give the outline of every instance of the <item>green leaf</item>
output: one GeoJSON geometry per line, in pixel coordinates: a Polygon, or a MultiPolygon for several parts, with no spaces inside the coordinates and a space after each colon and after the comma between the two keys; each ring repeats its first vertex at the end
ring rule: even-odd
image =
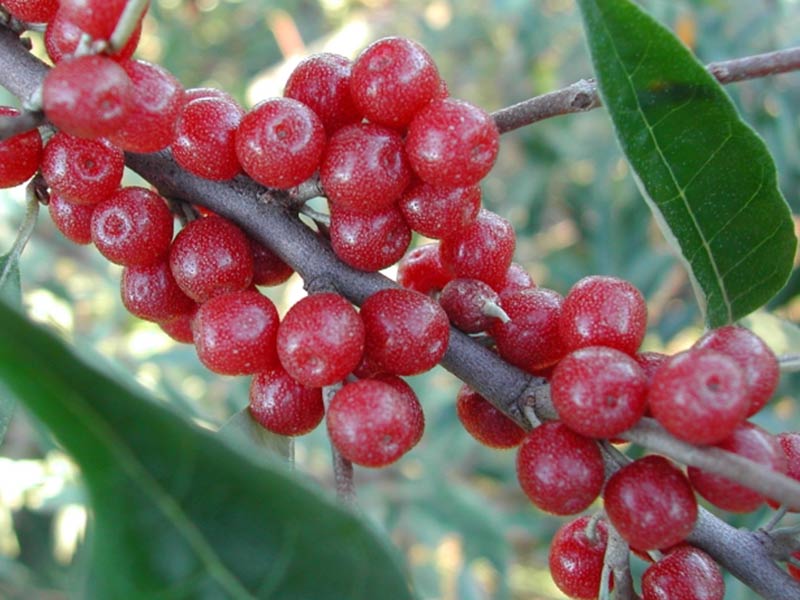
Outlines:
{"type": "Polygon", "coordinates": [[[413,597],[406,578],[389,545],[356,516],[325,497],[277,461],[266,460],[180,418],[168,407],[150,400],[144,392],[111,379],[102,369],[79,360],[62,340],[32,324],[0,302],[0,380],[46,425],[81,466],[92,503],[91,558],[83,597],[100,599],[157,598],[225,599],[266,598],[286,600],[349,600],[383,598],[404,599],[413,597]]]}
{"type": "Polygon", "coordinates": [[[232,416],[219,430],[219,435],[236,443],[243,443],[250,451],[259,452],[267,451],[288,461],[292,454],[292,438],[271,433],[253,419],[248,409],[245,408],[232,416]]]}
{"type": "Polygon", "coordinates": [[[6,254],[0,257],[0,298],[15,307],[22,307],[21,282],[18,257],[18,254],[6,254]]]}
{"type": "Polygon", "coordinates": [[[739,117],[732,102],[721,87],[675,36],[628,0],[579,0],[602,100],[612,118],[618,140],[634,172],[641,189],[667,239],[675,245],[682,259],[686,262],[708,324],[713,327],[738,320],[771,299],[785,283],[791,271],[796,243],[789,207],[778,189],[775,165],[762,140],[739,117]]]}

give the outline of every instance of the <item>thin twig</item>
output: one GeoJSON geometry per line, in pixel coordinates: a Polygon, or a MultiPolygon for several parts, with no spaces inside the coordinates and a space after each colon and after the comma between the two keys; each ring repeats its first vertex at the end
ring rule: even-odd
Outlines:
{"type": "MultiPolygon", "coordinates": [[[[352,462],[343,457],[332,443],[330,445],[331,449],[336,493],[340,501],[346,505],[353,507],[357,507],[357,500],[354,479],[354,471],[352,462]]],[[[341,388],[341,384],[327,386],[323,388],[323,399],[325,406],[326,412],[334,395],[341,388]]]]}
{"type": "Polygon", "coordinates": [[[0,141],[5,140],[16,135],[35,129],[41,125],[45,120],[44,114],[40,111],[22,111],[19,115],[11,116],[0,116],[0,141]]]}
{"type": "Polygon", "coordinates": [[[42,184],[41,180],[35,179],[28,184],[26,191],[26,210],[24,218],[17,235],[15,241],[10,250],[2,270],[0,270],[0,290],[5,286],[32,234],[37,221],[40,203],[39,195],[36,188],[42,184]]]}
{"type": "Polygon", "coordinates": [[[125,7],[109,40],[110,47],[114,51],[118,51],[125,47],[134,31],[138,25],[149,5],[149,0],[128,0],[125,7]]]}
{"type": "Polygon", "coordinates": [[[800,371],[800,354],[786,354],[778,357],[779,366],[781,371],[785,373],[791,373],[800,371]]]}

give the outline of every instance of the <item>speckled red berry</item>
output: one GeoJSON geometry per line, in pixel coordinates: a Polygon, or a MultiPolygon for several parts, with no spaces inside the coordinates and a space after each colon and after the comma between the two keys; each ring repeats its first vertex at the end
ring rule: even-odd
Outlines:
{"type": "Polygon", "coordinates": [[[488,330],[498,319],[503,320],[508,319],[499,304],[500,300],[499,295],[488,285],[476,279],[455,279],[446,284],[439,297],[439,302],[453,324],[458,328],[467,333],[477,333],[488,330]]]}
{"type": "Polygon", "coordinates": [[[481,191],[478,185],[463,187],[436,187],[423,182],[418,182],[405,190],[399,202],[399,206],[404,218],[411,229],[429,238],[440,239],[460,236],[462,232],[476,220],[481,204],[481,191]]]}
{"type": "Polygon", "coordinates": [[[3,5],[13,16],[22,21],[30,23],[48,23],[54,16],[59,6],[59,0],[4,0],[3,5]]]}
{"type": "Polygon", "coordinates": [[[121,295],[123,304],[130,313],[142,319],[158,322],[165,322],[178,316],[192,311],[196,305],[195,301],[190,298],[183,292],[174,279],[167,260],[162,260],[152,264],[128,266],[123,269],[121,280],[121,295]]]}
{"type": "Polygon", "coordinates": [[[83,205],[70,202],[55,192],[51,192],[48,204],[48,209],[55,226],[65,237],[77,244],[85,245],[91,243],[91,220],[94,207],[90,205],[83,205]]]}
{"type": "Polygon", "coordinates": [[[519,445],[525,435],[525,430],[498,409],[482,396],[463,383],[459,390],[456,400],[456,409],[459,420],[466,431],[474,438],[482,444],[491,448],[504,449],[514,448],[519,445]]]}
{"type": "MultiPolygon", "coordinates": [[[[38,130],[32,130],[0,141],[0,189],[13,187],[26,181],[32,177],[39,168],[42,158],[42,140],[38,130]]],[[[0,117],[13,117],[19,115],[19,111],[10,107],[0,106],[0,117]]]]}
{"type": "Polygon", "coordinates": [[[683,544],[646,569],[642,576],[642,600],[723,600],[725,595],[725,583],[719,566],[708,554],[697,548],[683,544]]]}
{"type": "Polygon", "coordinates": [[[442,265],[440,256],[438,243],[429,243],[416,247],[406,254],[398,263],[397,283],[403,287],[428,295],[440,291],[448,282],[454,278],[453,274],[442,265]]]}
{"type": "Polygon", "coordinates": [[[411,241],[412,233],[398,209],[392,206],[381,212],[367,214],[355,213],[339,209],[334,206],[331,211],[330,232],[331,246],[338,257],[347,264],[362,271],[377,271],[393,265],[404,255],[411,241]]]}
{"type": "Polygon", "coordinates": [[[290,436],[304,435],[317,427],[324,417],[324,408],[321,388],[308,387],[298,382],[280,366],[257,374],[252,379],[249,391],[249,413],[264,428],[279,435],[290,436]]]}
{"type": "Polygon", "coordinates": [[[582,600],[596,600],[600,594],[601,577],[608,537],[607,526],[604,521],[597,521],[591,538],[587,536],[587,528],[590,518],[583,516],[562,526],[556,533],[550,545],[549,560],[550,573],[557,587],[565,594],[571,598],[582,600]]]}

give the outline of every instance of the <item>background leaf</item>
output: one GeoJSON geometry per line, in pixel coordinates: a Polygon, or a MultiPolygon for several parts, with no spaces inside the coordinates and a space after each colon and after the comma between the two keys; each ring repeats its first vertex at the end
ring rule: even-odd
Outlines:
{"type": "Polygon", "coordinates": [[[256,422],[251,415],[249,409],[246,407],[233,415],[219,430],[219,435],[243,443],[253,451],[268,451],[286,460],[290,460],[292,452],[292,441],[290,437],[278,435],[269,431],[256,422]]]}
{"type": "Polygon", "coordinates": [[[381,597],[401,599],[412,597],[406,578],[386,544],[357,517],[322,496],[279,464],[243,453],[239,444],[227,444],[222,437],[189,424],[164,406],[147,399],[141,391],[112,380],[98,368],[77,359],[62,341],[33,325],[5,304],[0,303],[0,379],[56,436],[81,467],[92,502],[94,518],[90,534],[92,549],[85,598],[278,598],[282,600],[321,599],[354,600],[381,597]]]}
{"type": "Polygon", "coordinates": [[[796,243],[790,211],[778,188],[774,163],[761,139],[739,117],[728,96],[676,37],[628,0],[578,0],[603,101],[611,116],[620,144],[666,237],[673,242],[689,269],[708,324],[712,327],[735,321],[766,303],[782,288],[791,272],[796,243]]]}

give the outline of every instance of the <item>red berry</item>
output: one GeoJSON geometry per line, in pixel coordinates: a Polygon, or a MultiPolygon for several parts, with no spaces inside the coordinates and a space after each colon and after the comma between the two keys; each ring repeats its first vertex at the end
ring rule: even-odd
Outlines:
{"type": "Polygon", "coordinates": [[[194,88],[189,88],[184,90],[184,105],[195,100],[211,98],[221,99],[227,102],[238,104],[235,98],[229,93],[218,88],[210,87],[196,87],[194,88]]]}
{"type": "Polygon", "coordinates": [[[456,406],[458,418],[466,431],[480,443],[491,448],[506,449],[517,447],[525,436],[525,430],[498,409],[482,396],[473,390],[464,383],[458,392],[456,406]]]}
{"type": "Polygon", "coordinates": [[[304,385],[312,387],[321,387],[340,382],[358,366],[363,353],[365,334],[364,326],[359,315],[349,302],[337,293],[318,293],[303,298],[289,309],[279,327],[277,345],[280,362],[290,375],[304,385]]]}
{"type": "Polygon", "coordinates": [[[276,341],[279,319],[275,306],[268,298],[256,291],[244,290],[216,296],[201,305],[192,323],[192,327],[197,354],[203,364],[213,372],[228,375],[239,375],[252,374],[278,367],[276,341]]]}
{"type": "MultiPolygon", "coordinates": [[[[0,189],[13,187],[26,181],[32,177],[39,168],[42,158],[42,140],[38,130],[34,129],[0,141],[0,189]]],[[[13,117],[19,115],[19,111],[10,107],[0,106],[0,117],[13,117]]]]}
{"type": "Polygon", "coordinates": [[[131,117],[137,91],[125,70],[112,59],[97,55],[86,55],[62,60],[45,76],[43,84],[43,108],[48,119],[58,128],[71,135],[84,138],[95,138],[108,136],[117,132],[131,117]]]}
{"type": "Polygon", "coordinates": [[[625,466],[611,476],[605,486],[603,498],[607,516],[622,537],[632,546],[640,550],[649,550],[669,547],[685,539],[694,528],[698,512],[697,503],[690,485],[685,475],[662,456],[649,455],[625,466]]]}
{"type": "Polygon", "coordinates": [[[350,83],[352,63],[347,57],[331,53],[319,53],[306,58],[299,63],[290,76],[285,87],[284,96],[300,101],[314,111],[322,123],[328,136],[344,126],[360,122],[363,117],[355,105],[350,93],[350,83]]]}
{"type": "Polygon", "coordinates": [[[507,361],[529,372],[546,368],[558,362],[565,354],[558,330],[558,319],[563,301],[563,297],[555,291],[545,288],[535,288],[509,294],[501,299],[501,305],[510,319],[509,323],[497,322],[492,326],[491,333],[495,340],[499,354],[507,361]]]}
{"type": "Polygon", "coordinates": [[[296,436],[308,433],[317,427],[324,417],[324,405],[320,388],[308,387],[296,381],[281,366],[256,374],[252,379],[249,392],[249,411],[253,419],[266,429],[279,435],[296,436]]]}
{"type": "Polygon", "coordinates": [[[285,282],[294,273],[293,269],[271,250],[262,244],[249,237],[252,254],[254,274],[252,284],[259,286],[274,286],[285,282]]]}
{"type": "Polygon", "coordinates": [[[685,544],[672,551],[659,561],[649,566],[642,576],[642,590],[643,600],[723,600],[725,593],[725,583],[719,567],[711,557],[700,549],[685,544]]]}
{"type": "Polygon", "coordinates": [[[326,418],[327,427],[331,442],[343,457],[359,465],[369,467],[382,467],[394,462],[411,449],[420,438],[424,425],[423,413],[415,397],[412,402],[408,395],[386,382],[368,379],[363,379],[356,382],[347,384],[336,393],[331,401],[326,418]]]}
{"type": "Polygon", "coordinates": [[[361,123],[342,128],[331,137],[320,167],[320,179],[329,201],[338,208],[352,212],[371,213],[382,212],[395,203],[411,179],[403,148],[403,141],[398,133],[384,127],[369,123],[361,123]]]}
{"type": "Polygon", "coordinates": [[[174,158],[183,168],[203,178],[214,180],[230,180],[242,170],[236,154],[235,138],[237,129],[245,111],[234,101],[217,98],[205,97],[184,104],[175,123],[174,138],[171,145],[174,158]]]}
{"type": "Polygon", "coordinates": [[[382,38],[371,44],[361,52],[354,62],[350,87],[352,97],[359,110],[371,122],[395,128],[404,128],[420,110],[437,97],[440,87],[440,77],[434,61],[421,45],[411,40],[397,37],[382,38]]]}
{"type": "Polygon", "coordinates": [[[475,279],[455,279],[446,284],[439,298],[439,302],[453,324],[466,333],[477,333],[488,330],[503,313],[499,305],[500,299],[497,293],[485,283],[475,279]]]}
{"type": "Polygon", "coordinates": [[[3,6],[11,15],[24,22],[33,23],[47,23],[53,18],[59,6],[59,0],[3,0],[3,6]]]}
{"type": "Polygon", "coordinates": [[[196,303],[183,292],[174,279],[167,260],[162,260],[152,264],[130,266],[123,268],[121,282],[121,295],[124,306],[132,314],[142,319],[158,322],[165,322],[194,310],[196,303]]]}
{"type": "Polygon", "coordinates": [[[263,185],[287,190],[311,177],[319,166],[325,146],[325,132],[321,122],[314,112],[306,105],[290,98],[274,98],[260,102],[243,117],[236,133],[235,146],[238,159],[246,173],[263,185]]]}
{"type": "Polygon", "coordinates": [[[449,322],[445,313],[435,301],[420,293],[404,289],[386,289],[372,294],[363,304],[360,314],[365,326],[366,334],[365,353],[371,360],[388,373],[400,375],[416,375],[431,369],[439,362],[446,351],[449,339],[449,322]]]}
{"type": "Polygon", "coordinates": [[[95,39],[109,40],[126,6],[127,0],[61,0],[60,9],[65,13],[65,17],[95,39]]]}
{"type": "Polygon", "coordinates": [[[551,399],[561,419],[574,431],[590,437],[606,438],[614,436],[633,426],[643,415],[646,407],[647,381],[645,374],[633,358],[615,349],[597,346],[591,346],[574,351],[558,363],[551,377],[551,399]]]}
{"type": "Polygon", "coordinates": [[[331,246],[338,257],[347,264],[357,269],[365,271],[376,271],[387,267],[397,262],[403,255],[409,246],[412,235],[399,210],[392,206],[382,212],[369,214],[355,213],[339,209],[333,206],[331,211],[330,234],[331,246]]]}
{"type": "Polygon", "coordinates": [[[49,212],[56,228],[66,237],[75,243],[84,245],[91,243],[91,222],[94,206],[88,205],[82,205],[70,202],[55,192],[51,192],[48,205],[49,212]]]}
{"type": "Polygon", "coordinates": [[[569,351],[583,347],[600,345],[615,348],[630,355],[636,354],[645,333],[647,321],[647,313],[646,304],[641,292],[628,282],[618,278],[602,276],[588,276],[577,282],[571,289],[565,298],[560,321],[561,336],[569,351]]]}
{"type": "Polygon", "coordinates": [[[499,133],[490,115],[481,109],[465,101],[448,98],[434,101],[414,117],[409,126],[405,144],[408,159],[415,173],[426,182],[439,186],[467,186],[477,183],[488,174],[495,162],[499,148],[499,133]]]}
{"type": "Polygon", "coordinates": [[[211,216],[192,221],[179,232],[172,244],[169,261],[175,280],[184,292],[198,302],[202,303],[216,295],[239,290],[243,290],[251,284],[253,276],[253,261],[248,238],[236,225],[221,217],[211,216]]]}
{"type": "Polygon", "coordinates": [[[432,294],[441,290],[454,276],[441,263],[438,243],[428,243],[415,248],[403,257],[398,264],[397,283],[403,287],[425,294],[432,294]]]}
{"type": "MultiPolygon", "coordinates": [[[[44,36],[45,47],[48,55],[53,63],[58,63],[65,57],[71,56],[78,48],[83,32],[78,26],[68,19],[64,12],[59,10],[48,24],[44,36]]],[[[142,29],[142,22],[140,21],[124,47],[118,50],[107,50],[109,57],[116,61],[129,60],[137,48],[141,35],[142,29]]]]}
{"type": "Polygon", "coordinates": [[[605,480],[605,472],[603,458],[595,441],[574,432],[561,422],[550,422],[537,427],[526,435],[518,451],[516,462],[517,477],[523,491],[537,507],[546,512],[561,515],[575,514],[588,508],[600,494],[605,480]]]}
{"type": "Polygon", "coordinates": [[[45,147],[41,166],[42,174],[50,188],[71,202],[81,204],[96,204],[111,196],[120,186],[124,170],[124,155],[122,151],[105,140],[92,140],[77,138],[59,131],[50,139],[45,147]]]}
{"type": "Polygon", "coordinates": [[[424,415],[422,407],[416,394],[411,386],[400,377],[394,375],[377,373],[370,377],[362,377],[362,379],[371,379],[385,383],[392,387],[404,397],[406,402],[410,409],[411,415],[410,420],[415,423],[418,422],[423,425],[414,429],[416,436],[412,441],[412,447],[416,445],[422,438],[424,431],[424,415]]]}
{"type": "MultiPolygon", "coordinates": [[[[767,499],[759,493],[720,475],[691,466],[687,470],[690,482],[697,492],[709,502],[726,511],[741,513],[754,511],[767,499]]],[[[741,456],[757,463],[764,468],[783,473],[787,470],[786,458],[777,439],[758,426],[745,421],[737,427],[730,436],[714,446],[721,449],[741,456]]]]}
{"type": "Polygon", "coordinates": [[[583,516],[562,526],[555,535],[551,543],[549,555],[550,572],[554,582],[561,591],[571,598],[582,600],[593,600],[599,597],[603,565],[608,538],[607,527],[605,521],[598,521],[594,530],[594,538],[589,538],[586,533],[590,517],[583,516]]]}
{"type": "Polygon", "coordinates": [[[173,216],[162,197],[152,191],[139,187],[126,187],[121,189],[95,207],[91,220],[92,240],[102,255],[110,261],[120,265],[147,264],[155,262],[167,254],[173,235],[173,216]]]}
{"type": "Polygon", "coordinates": [[[195,305],[195,308],[189,312],[178,315],[166,321],[158,323],[161,329],[174,340],[181,343],[194,344],[194,337],[192,329],[192,323],[196,314],[199,305],[195,305]]]}
{"type": "Polygon", "coordinates": [[[145,153],[153,152],[166,148],[172,142],[174,126],[180,110],[184,103],[183,86],[171,73],[161,66],[139,60],[130,60],[120,63],[133,83],[134,89],[132,95],[133,100],[129,116],[122,127],[109,136],[110,141],[126,151],[145,153]]]}
{"type": "Polygon", "coordinates": [[[669,358],[669,355],[658,352],[646,351],[648,352],[638,352],[633,357],[644,371],[650,384],[658,368],[669,358]]]}
{"type": "Polygon", "coordinates": [[[520,264],[512,262],[507,270],[503,280],[493,286],[493,287],[501,297],[514,292],[537,287],[532,278],[520,264]]]}
{"type": "Polygon", "coordinates": [[[714,444],[726,439],[745,418],[749,404],[744,378],[734,360],[723,354],[713,350],[696,348],[667,358],[653,376],[648,395],[648,402],[651,413],[666,429],[676,437],[693,444],[714,444]]]}
{"type": "MultiPolygon", "coordinates": [[[[787,466],[786,475],[796,480],[800,481],[800,432],[785,432],[778,434],[777,439],[785,457],[787,466]]],[[[779,504],[771,499],[767,499],[768,503],[774,508],[778,508],[779,504]]],[[[788,507],[789,512],[800,512],[800,507],[796,506],[788,507]]]]}
{"type": "Polygon", "coordinates": [[[457,188],[447,187],[436,187],[423,182],[418,182],[405,190],[399,202],[399,207],[406,221],[411,229],[429,238],[438,239],[460,236],[462,232],[476,220],[481,204],[481,191],[478,185],[457,188]]]}
{"type": "Polygon", "coordinates": [[[730,325],[709,331],[695,343],[695,347],[712,349],[728,355],[734,360],[744,376],[746,389],[748,390],[749,404],[747,416],[751,416],[760,410],[768,401],[776,389],[780,375],[779,365],[777,359],[772,351],[761,338],[751,331],[743,327],[730,325]]]}

